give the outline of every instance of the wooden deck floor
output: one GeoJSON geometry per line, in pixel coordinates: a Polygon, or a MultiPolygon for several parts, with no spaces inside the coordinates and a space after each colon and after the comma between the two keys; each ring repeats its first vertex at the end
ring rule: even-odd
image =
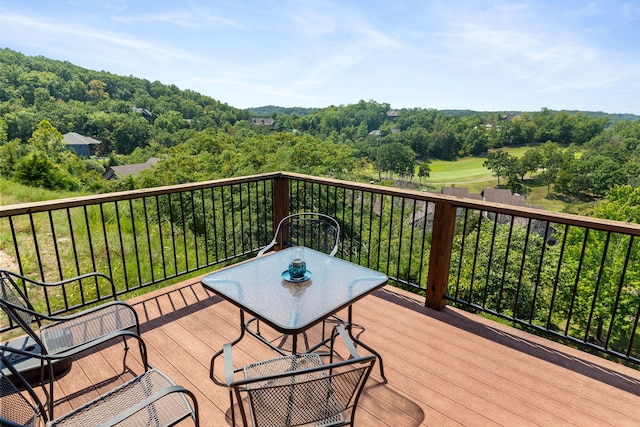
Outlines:
{"type": "MultiPolygon", "coordinates": [[[[382,353],[388,383],[383,384],[376,366],[362,397],[356,417],[356,426],[524,426],[528,425],[549,426],[569,425],[590,426],[640,426],[640,370],[632,369],[452,308],[438,312],[424,308],[419,298],[388,286],[354,305],[354,321],[362,327],[361,339],[382,353]]],[[[227,426],[229,406],[227,390],[210,381],[208,368],[211,355],[238,335],[238,310],[218,297],[207,293],[195,279],[130,300],[139,312],[150,363],[196,394],[199,402],[202,426],[227,426]]],[[[113,345],[77,359],[69,371],[56,382],[56,413],[63,413],[130,377],[130,372],[122,374],[122,345],[113,345]]],[[[238,365],[276,356],[251,336],[246,338],[234,348],[234,362],[238,365]]],[[[133,372],[141,372],[139,353],[134,348],[127,359],[127,364],[133,372]]]]}

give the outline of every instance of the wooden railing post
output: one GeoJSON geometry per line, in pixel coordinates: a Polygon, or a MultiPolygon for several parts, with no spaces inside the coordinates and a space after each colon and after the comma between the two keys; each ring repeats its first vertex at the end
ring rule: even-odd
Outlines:
{"type": "Polygon", "coordinates": [[[430,254],[429,269],[426,290],[426,306],[440,311],[447,304],[444,296],[447,292],[447,288],[449,277],[450,265],[453,243],[456,215],[456,208],[453,204],[441,202],[436,202],[435,207],[430,254]]]}
{"type": "MultiPolygon", "coordinates": [[[[277,226],[281,220],[289,214],[289,207],[290,203],[289,196],[289,178],[279,177],[274,179],[273,190],[273,222],[274,220],[273,228],[275,232],[277,226]]],[[[275,250],[281,249],[278,245],[275,250]]]]}

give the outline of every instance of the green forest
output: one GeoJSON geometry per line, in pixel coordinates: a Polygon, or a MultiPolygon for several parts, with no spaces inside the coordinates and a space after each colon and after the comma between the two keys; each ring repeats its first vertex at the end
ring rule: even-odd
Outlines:
{"type": "Polygon", "coordinates": [[[0,177],[8,181],[58,191],[94,193],[176,184],[281,170],[359,181],[428,182],[431,162],[437,159],[451,161],[470,156],[481,157],[502,186],[525,195],[533,187],[545,187],[549,197],[586,201],[601,201],[611,189],[621,186],[640,187],[640,121],[638,116],[574,111],[554,111],[544,108],[536,112],[477,112],[465,110],[391,109],[390,104],[361,100],[355,104],[314,108],[263,107],[243,111],[210,97],[169,84],[81,68],[70,63],[39,57],[30,57],[6,48],[0,51],[0,177]],[[75,132],[101,141],[95,156],[83,159],[67,148],[61,139],[66,132],[75,132]],[[137,176],[108,182],[102,175],[110,166],[143,163],[154,156],[161,162],[137,176]],[[510,155],[501,148],[530,146],[522,157],[510,155]],[[253,124],[251,117],[270,119],[253,124]]]}
{"type": "MultiPolygon", "coordinates": [[[[269,106],[248,110],[238,109],[210,97],[172,85],[82,68],[69,63],[24,55],[6,48],[0,51],[0,188],[11,189],[10,197],[3,196],[2,204],[178,184],[283,170],[319,176],[386,185],[416,184],[415,188],[427,188],[433,162],[479,158],[497,179],[498,185],[522,194],[543,189],[549,199],[574,200],[573,213],[640,224],[640,116],[568,111],[507,112],[441,111],[433,109],[392,109],[389,104],[362,100],[355,104],[314,108],[289,108],[269,106]],[[94,156],[80,157],[66,147],[62,136],[70,131],[101,141],[94,156]],[[146,162],[153,157],[161,160],[135,177],[107,180],[103,176],[109,167],[146,162]]],[[[637,306],[638,272],[633,264],[626,275],[630,283],[619,296],[609,294],[614,287],[593,289],[602,258],[604,238],[597,233],[586,235],[570,229],[563,247],[547,246],[542,238],[517,227],[514,237],[508,225],[477,222],[477,227],[457,227],[455,252],[463,255],[452,262],[452,274],[460,275],[454,293],[472,303],[568,331],[571,336],[592,335],[598,342],[614,309],[611,301],[617,297],[622,326],[614,331],[613,338],[621,348],[629,343],[629,320],[637,306]],[[565,261],[561,271],[531,262],[543,249],[549,259],[582,260],[580,264],[565,261]],[[493,249],[478,262],[492,266],[488,269],[475,269],[475,246],[462,244],[463,238],[493,249]],[[526,262],[513,262],[516,245],[525,244],[526,262]],[[587,309],[596,294],[598,303],[593,323],[587,309]],[[547,318],[553,301],[558,312],[547,318]],[[541,282],[539,295],[533,284],[541,282]]],[[[389,251],[387,257],[399,257],[399,261],[377,254],[380,263],[403,265],[408,282],[423,283],[418,273],[408,270],[419,268],[422,251],[404,253],[389,251]]],[[[412,236],[399,237],[382,218],[367,234],[380,235],[382,228],[394,245],[412,236]]],[[[631,252],[610,254],[609,265],[616,266],[637,258],[637,243],[631,252]]],[[[203,241],[196,226],[181,224],[183,230],[203,241]]],[[[628,236],[615,236],[611,247],[625,247],[628,236]]],[[[613,273],[602,280],[615,284],[620,278],[613,273]]]]}

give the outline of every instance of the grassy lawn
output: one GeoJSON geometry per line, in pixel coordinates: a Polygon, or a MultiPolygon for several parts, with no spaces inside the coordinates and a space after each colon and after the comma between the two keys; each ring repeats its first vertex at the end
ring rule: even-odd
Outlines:
{"type": "MultiPolygon", "coordinates": [[[[429,165],[431,169],[430,177],[428,181],[433,184],[448,184],[453,183],[460,184],[480,181],[490,183],[497,182],[490,171],[482,165],[486,159],[485,157],[466,157],[453,161],[434,160],[429,165]]],[[[516,157],[522,157],[526,151],[532,147],[522,146],[524,147],[505,148],[502,150],[516,157]]]]}
{"type": "MultiPolygon", "coordinates": [[[[424,184],[429,186],[431,191],[438,191],[444,186],[450,186],[467,187],[471,193],[481,193],[484,188],[497,186],[497,180],[488,169],[483,166],[485,159],[484,157],[467,157],[452,161],[434,160],[429,165],[431,169],[430,177],[424,181],[424,184]]],[[[562,212],[568,204],[560,200],[552,200],[546,198],[547,192],[547,186],[533,187],[527,198],[527,204],[537,206],[543,206],[546,210],[562,212]]],[[[503,148],[503,151],[520,158],[523,154],[532,147],[526,146],[511,148],[503,148]]]]}
{"type": "Polygon", "coordinates": [[[88,195],[91,193],[69,192],[54,191],[36,187],[31,187],[8,180],[4,178],[0,178],[0,206],[4,206],[14,204],[26,203],[65,198],[76,197],[84,195],[88,195]]]}

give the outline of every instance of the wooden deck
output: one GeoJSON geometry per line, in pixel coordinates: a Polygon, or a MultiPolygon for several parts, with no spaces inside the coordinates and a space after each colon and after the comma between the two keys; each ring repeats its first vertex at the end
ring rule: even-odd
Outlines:
{"type": "MultiPolygon", "coordinates": [[[[356,416],[357,426],[517,426],[535,425],[542,426],[576,425],[583,426],[640,426],[640,370],[632,369],[452,308],[438,312],[425,308],[418,297],[387,286],[354,305],[354,321],[362,327],[360,338],[382,354],[388,383],[383,384],[376,366],[363,395],[356,416]]],[[[212,354],[238,335],[238,310],[218,297],[207,293],[195,279],[130,300],[139,314],[150,363],[196,394],[199,402],[202,426],[227,426],[229,406],[227,390],[209,380],[209,361],[212,354]]],[[[68,372],[56,382],[56,413],[63,413],[130,377],[130,372],[122,373],[122,345],[118,344],[78,358],[68,372]]],[[[276,356],[250,335],[234,348],[234,363],[239,365],[276,356]]],[[[126,364],[134,372],[141,372],[139,352],[133,347],[126,364]]]]}

